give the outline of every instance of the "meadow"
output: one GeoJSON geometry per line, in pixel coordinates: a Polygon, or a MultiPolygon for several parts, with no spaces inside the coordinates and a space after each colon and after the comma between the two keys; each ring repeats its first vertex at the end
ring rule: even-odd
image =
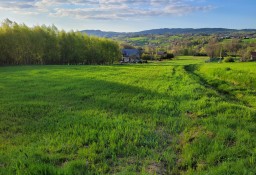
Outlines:
{"type": "Polygon", "coordinates": [[[14,66],[0,67],[0,174],[27,174],[31,175],[48,174],[70,175],[77,174],[116,174],[120,175],[129,174],[212,174],[221,175],[248,174],[255,175],[256,169],[256,63],[204,63],[205,58],[189,57],[181,57],[175,60],[159,62],[153,62],[146,64],[99,66],[87,65],[67,66],[14,66]]]}

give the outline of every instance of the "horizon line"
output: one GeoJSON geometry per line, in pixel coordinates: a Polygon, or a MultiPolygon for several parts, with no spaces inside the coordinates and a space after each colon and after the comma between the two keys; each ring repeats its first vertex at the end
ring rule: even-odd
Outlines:
{"type": "Polygon", "coordinates": [[[190,27],[185,28],[181,28],[177,27],[178,28],[155,28],[142,30],[138,31],[129,32],[119,31],[121,32],[114,31],[110,31],[98,29],[86,29],[80,30],[80,32],[87,31],[97,31],[106,32],[121,33],[137,33],[145,31],[155,30],[166,29],[190,29],[194,30],[203,29],[219,29],[234,30],[240,31],[243,30],[256,30],[256,28],[240,28],[242,29],[235,28],[237,29],[233,28],[229,28],[217,27],[210,27],[194,28],[188,28],[190,27]]]}

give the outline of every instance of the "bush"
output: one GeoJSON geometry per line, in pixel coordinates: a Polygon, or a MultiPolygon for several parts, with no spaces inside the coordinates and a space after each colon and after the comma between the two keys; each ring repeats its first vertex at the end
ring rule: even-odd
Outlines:
{"type": "Polygon", "coordinates": [[[207,54],[205,53],[195,53],[194,56],[207,56],[207,54]]]}
{"type": "Polygon", "coordinates": [[[232,68],[228,67],[224,69],[227,71],[230,71],[231,69],[232,68]]]}
{"type": "Polygon", "coordinates": [[[167,59],[171,59],[174,58],[174,54],[170,53],[167,53],[166,57],[167,59]]]}
{"type": "MultiPolygon", "coordinates": [[[[141,56],[142,60],[151,60],[151,56],[147,54],[142,54],[142,58],[141,56]]],[[[153,57],[153,59],[154,59],[154,58],[153,57]]]]}
{"type": "Polygon", "coordinates": [[[226,62],[234,62],[235,61],[234,58],[230,57],[226,57],[226,59],[225,57],[223,61],[226,62]]]}

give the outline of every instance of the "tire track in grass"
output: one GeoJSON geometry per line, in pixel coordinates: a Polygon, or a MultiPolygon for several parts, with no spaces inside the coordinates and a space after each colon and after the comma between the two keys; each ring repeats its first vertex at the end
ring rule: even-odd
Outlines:
{"type": "MultiPolygon", "coordinates": [[[[199,65],[192,64],[184,66],[184,70],[194,79],[197,79],[201,85],[208,89],[214,90],[217,94],[226,100],[232,102],[232,103],[241,105],[241,104],[248,108],[255,110],[250,104],[250,103],[244,100],[242,100],[236,97],[235,95],[228,91],[223,89],[217,88],[219,87],[215,84],[212,84],[207,81],[204,77],[196,73],[195,71],[198,69],[199,65]]],[[[228,85],[228,83],[224,81],[222,81],[217,84],[223,84],[223,83],[228,85]]]]}
{"type": "Polygon", "coordinates": [[[182,158],[182,156],[183,148],[182,150],[183,145],[181,145],[183,139],[183,135],[187,128],[188,129],[189,129],[191,124],[196,122],[196,118],[193,117],[194,115],[197,116],[197,112],[192,109],[190,105],[192,100],[194,100],[194,96],[191,92],[193,91],[195,87],[194,86],[195,80],[190,77],[184,69],[184,65],[174,65],[170,73],[172,77],[172,86],[170,90],[172,90],[175,95],[171,97],[174,102],[175,100],[174,107],[176,110],[177,108],[176,116],[178,117],[175,122],[180,122],[181,126],[179,131],[173,132],[175,133],[172,137],[171,143],[169,144],[172,144],[171,149],[175,149],[175,155],[173,155],[173,166],[168,168],[169,172],[165,173],[168,174],[182,174],[186,172],[188,168],[188,166],[184,166],[182,158]],[[189,114],[187,113],[191,113],[191,115],[189,114]]]}
{"type": "MultiPolygon", "coordinates": [[[[185,121],[186,124],[184,125],[182,130],[178,133],[177,133],[178,138],[176,138],[177,140],[172,143],[177,145],[174,148],[176,153],[175,160],[175,165],[171,171],[171,174],[184,174],[188,170],[189,166],[184,164],[183,161],[182,155],[184,143],[184,133],[188,130],[187,132],[191,130],[190,125],[197,122],[197,112],[192,109],[187,108],[185,111],[180,108],[181,104],[187,103],[189,104],[193,97],[189,95],[190,96],[187,96],[186,102],[182,100],[181,102],[179,98],[178,98],[174,100],[180,102],[177,104],[176,102],[176,108],[182,110],[180,114],[178,115],[182,118],[179,120],[185,120],[186,122],[185,121]]],[[[194,87],[190,87],[190,83],[192,83],[189,79],[193,80],[191,81],[195,81],[194,79],[190,77],[186,70],[185,72],[184,69],[185,65],[181,65],[177,66],[174,66],[171,74],[173,76],[175,84],[175,90],[178,91],[184,87],[186,87],[185,94],[191,94],[188,92],[192,90],[190,88],[194,89],[192,88],[194,87]]],[[[193,142],[191,141],[196,138],[194,137],[196,136],[192,135],[189,140],[189,142],[193,142]]],[[[194,166],[195,165],[191,166],[194,167],[194,166]]]]}
{"type": "MultiPolygon", "coordinates": [[[[159,156],[158,159],[160,160],[151,162],[146,166],[145,173],[148,174],[164,175],[167,174],[173,174],[173,166],[175,166],[174,155],[172,153],[173,146],[175,143],[175,136],[166,130],[167,129],[164,123],[161,120],[157,122],[156,127],[154,132],[160,139],[159,145],[155,151],[159,156]],[[168,158],[171,154],[171,158],[168,159],[167,156],[168,158]]],[[[176,78],[177,74],[177,66],[173,66],[170,71],[169,69],[168,71],[169,75],[171,75],[170,79],[167,81],[172,81],[176,78]]],[[[174,87],[173,88],[173,84],[170,84],[168,88],[167,87],[168,91],[172,91],[174,87]]],[[[176,102],[173,107],[173,108],[177,109],[179,105],[176,102]]],[[[177,97],[172,96],[172,98],[175,98],[177,102],[177,97]]]]}
{"type": "MultiPolygon", "coordinates": [[[[185,121],[186,119],[187,123],[184,127],[184,130],[180,134],[178,145],[178,149],[176,151],[176,167],[173,172],[177,174],[190,174],[198,172],[205,171],[216,168],[208,159],[210,159],[209,153],[205,150],[215,150],[211,146],[207,146],[213,141],[211,140],[216,140],[216,142],[223,143],[217,138],[214,137],[219,134],[217,130],[210,128],[206,122],[207,120],[211,120],[215,114],[219,113],[215,110],[213,114],[205,113],[207,115],[200,115],[200,108],[195,108],[186,112],[185,121]],[[197,149],[200,147],[202,149],[197,149]]],[[[245,110],[246,109],[254,111],[255,109],[246,102],[236,98],[233,94],[228,92],[226,93],[206,81],[208,80],[201,76],[196,74],[195,70],[200,65],[194,64],[182,66],[183,77],[181,77],[180,85],[186,85],[186,91],[191,91],[192,89],[196,96],[204,95],[202,93],[208,92],[212,95],[218,99],[216,101],[212,100],[218,103],[224,100],[238,106],[242,106],[245,110]],[[194,83],[198,83],[201,87],[197,88],[192,86],[189,90],[189,86],[194,83]],[[197,90],[201,88],[206,90],[201,92],[197,90]],[[185,78],[186,83],[183,78],[185,78]]],[[[227,137],[227,143],[222,144],[226,145],[228,150],[232,150],[231,149],[234,145],[235,140],[231,139],[227,137]]],[[[226,160],[223,158],[221,158],[220,162],[229,162],[228,158],[233,156],[227,155],[226,160]]],[[[194,99],[189,97],[186,104],[190,104],[194,99]]],[[[219,124],[218,128],[219,127],[226,131],[227,125],[223,126],[219,124]]],[[[209,106],[215,105],[217,103],[213,103],[209,106]]],[[[226,154],[221,152],[222,156],[226,154]]],[[[231,130],[233,128],[229,126],[231,130]]],[[[237,133],[237,130],[233,131],[237,133]]],[[[215,151],[214,154],[218,154],[215,151]]],[[[237,110],[234,108],[235,112],[237,110]]]]}
{"type": "Polygon", "coordinates": [[[154,132],[158,137],[160,142],[158,147],[154,150],[158,156],[158,161],[152,161],[147,164],[145,171],[146,174],[155,174],[159,175],[170,174],[180,174],[180,170],[177,170],[178,162],[180,153],[176,149],[179,142],[179,133],[183,131],[182,121],[180,121],[180,118],[175,118],[181,116],[186,112],[182,110],[181,111],[180,107],[183,102],[185,97],[183,95],[180,91],[181,86],[183,86],[183,84],[179,82],[181,81],[184,83],[183,66],[176,65],[166,71],[170,76],[167,81],[168,85],[166,88],[168,93],[167,97],[170,103],[173,103],[172,107],[168,107],[171,112],[169,117],[173,118],[172,121],[168,121],[168,119],[162,120],[163,118],[156,123],[156,127],[154,132]],[[169,127],[171,122],[172,124],[172,128],[169,127]]]}

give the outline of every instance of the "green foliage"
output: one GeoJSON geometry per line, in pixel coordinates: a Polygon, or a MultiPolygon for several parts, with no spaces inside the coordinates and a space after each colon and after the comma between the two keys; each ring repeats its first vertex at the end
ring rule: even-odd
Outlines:
{"type": "Polygon", "coordinates": [[[143,60],[152,60],[153,58],[154,57],[148,54],[143,53],[141,57],[143,60]]]}
{"type": "Polygon", "coordinates": [[[90,37],[77,32],[70,32],[60,31],[54,26],[47,27],[45,26],[37,26],[30,28],[23,24],[22,25],[6,20],[0,28],[0,65],[23,64],[86,64],[113,64],[113,62],[118,61],[121,57],[120,49],[118,44],[111,40],[100,38],[90,37]]]}
{"type": "Polygon", "coordinates": [[[256,126],[256,103],[255,95],[256,75],[254,62],[247,63],[203,64],[205,58],[191,57],[178,57],[174,61],[151,63],[144,65],[84,66],[75,65],[67,66],[16,66],[0,68],[0,174],[124,174],[254,174],[256,153],[256,126]]]}
{"type": "Polygon", "coordinates": [[[167,53],[166,58],[166,59],[170,59],[174,58],[174,54],[171,53],[167,53]]]}
{"type": "Polygon", "coordinates": [[[127,44],[121,44],[121,48],[124,49],[135,49],[135,47],[131,45],[127,44]]]}
{"type": "Polygon", "coordinates": [[[181,55],[196,56],[209,56],[210,58],[231,56],[234,57],[241,57],[243,62],[249,60],[250,56],[250,50],[255,50],[256,44],[255,40],[256,35],[252,32],[230,32],[232,33],[206,34],[183,34],[171,35],[167,34],[159,35],[156,34],[152,35],[144,35],[128,36],[124,37],[124,36],[115,37],[115,39],[123,43],[126,43],[135,47],[143,47],[144,50],[152,55],[156,54],[160,50],[172,53],[177,56],[181,55]],[[252,37],[249,39],[241,39],[248,36],[252,37]],[[227,37],[227,35],[232,35],[232,40],[231,37],[227,37]]]}

